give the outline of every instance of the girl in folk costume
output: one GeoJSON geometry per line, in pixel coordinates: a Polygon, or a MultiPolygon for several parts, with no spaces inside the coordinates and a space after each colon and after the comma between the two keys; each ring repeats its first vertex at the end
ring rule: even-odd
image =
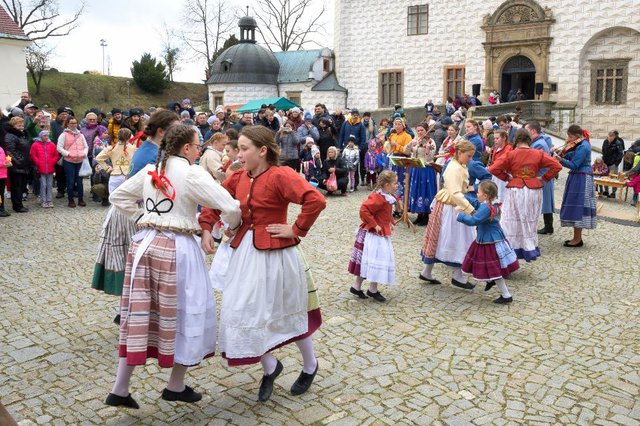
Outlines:
{"type": "MultiPolygon", "coordinates": [[[[504,130],[500,129],[494,131],[494,145],[491,150],[489,156],[488,167],[500,158],[514,149],[508,142],[508,133],[504,130]]],[[[507,184],[507,182],[500,179],[493,175],[491,179],[496,185],[498,190],[497,200],[501,202],[504,200],[507,184]]]]}
{"type": "Polygon", "coordinates": [[[396,201],[394,196],[398,182],[396,174],[388,170],[380,173],[376,189],[364,202],[360,208],[360,216],[362,223],[357,232],[355,241],[347,271],[356,276],[354,285],[350,288],[350,292],[364,300],[368,296],[379,302],[383,302],[386,300],[378,290],[378,283],[395,285],[395,261],[391,238],[392,230],[395,223],[392,216],[392,211],[396,201]],[[362,283],[366,278],[371,282],[365,296],[362,290],[362,283]]]}
{"type": "MultiPolygon", "coordinates": [[[[320,327],[322,320],[314,283],[299,246],[300,237],[304,237],[326,205],[324,197],[317,191],[297,172],[286,166],[278,167],[279,149],[270,130],[262,126],[246,126],[242,129],[238,143],[240,150],[238,157],[244,167],[227,178],[223,185],[240,203],[243,224],[238,229],[228,228],[226,234],[232,238],[230,245],[232,250],[226,271],[217,269],[218,281],[225,282],[222,298],[219,338],[220,351],[230,366],[237,366],[261,363],[264,371],[258,395],[260,401],[269,400],[275,379],[284,369],[271,351],[295,341],[302,355],[304,364],[300,375],[291,388],[291,394],[298,395],[309,390],[318,369],[311,335],[320,327]],[[292,226],[287,224],[287,210],[290,203],[301,204],[301,211],[292,226]]],[[[199,218],[203,233],[202,245],[207,253],[213,252],[213,239],[210,232],[217,219],[216,211],[204,209],[199,218]]]]}
{"type": "Polygon", "coordinates": [[[462,265],[462,271],[466,274],[471,274],[474,279],[487,282],[484,290],[487,291],[497,284],[502,295],[493,303],[501,304],[512,303],[512,297],[503,279],[519,268],[517,257],[505,236],[500,226],[500,204],[495,202],[499,188],[493,181],[485,180],[480,183],[477,192],[477,199],[469,199],[476,210],[471,216],[461,212],[458,206],[455,211],[460,211],[457,217],[458,221],[468,226],[475,226],[477,231],[477,238],[472,243],[468,250],[462,265]]]}
{"type": "Polygon", "coordinates": [[[447,127],[447,138],[443,142],[438,152],[436,163],[442,165],[446,164],[453,155],[454,151],[455,144],[459,142],[461,139],[458,135],[458,128],[452,124],[447,127]]]}
{"type": "Polygon", "coordinates": [[[160,367],[173,367],[169,381],[162,394],[162,399],[170,401],[197,402],[202,396],[184,383],[184,377],[188,366],[197,365],[205,358],[213,355],[216,341],[216,306],[203,254],[195,236],[201,232],[196,216],[198,204],[222,210],[221,219],[232,228],[239,227],[240,211],[237,202],[201,167],[193,164],[199,157],[199,132],[191,126],[175,125],[168,130],[162,141],[155,165],[149,165],[118,187],[110,197],[111,203],[126,216],[136,219],[140,231],[135,235],[128,255],[121,306],[122,318],[119,339],[119,361],[115,385],[106,400],[107,405],[139,408],[129,392],[129,382],[136,365],[144,365],[149,357],[157,358],[160,367]],[[142,198],[142,207],[137,203],[142,198]]]}
{"type": "MultiPolygon", "coordinates": [[[[437,191],[437,181],[435,171],[432,167],[427,166],[423,168],[414,168],[410,169],[410,183],[408,207],[408,211],[414,213],[418,213],[418,217],[413,223],[417,225],[427,226],[431,203],[437,191]]],[[[405,148],[405,154],[413,158],[420,158],[425,165],[433,162],[437,148],[435,143],[427,134],[427,125],[423,123],[415,127],[416,136],[405,148]]]]}
{"type": "Polygon", "coordinates": [[[422,251],[422,259],[426,265],[419,278],[431,284],[441,284],[441,282],[433,277],[432,272],[435,263],[443,263],[451,268],[453,272],[451,283],[455,286],[465,289],[473,289],[475,286],[468,282],[462,273],[461,266],[468,248],[476,236],[475,230],[460,223],[456,219],[455,206],[460,207],[463,212],[470,214],[475,210],[465,196],[469,187],[469,174],[466,165],[472,160],[475,150],[473,143],[464,140],[455,144],[455,154],[446,166],[443,172],[444,187],[437,193],[433,203],[429,222],[425,233],[422,251]]]}
{"type": "Polygon", "coordinates": [[[570,171],[565,187],[560,214],[561,227],[573,227],[573,238],[564,242],[564,247],[583,247],[582,233],[583,229],[596,229],[596,209],[595,190],[591,166],[591,147],[588,133],[577,125],[571,125],[567,131],[568,136],[566,144],[561,155],[555,154],[556,158],[561,162],[562,166],[567,167],[570,171]]]}
{"type": "Polygon", "coordinates": [[[515,149],[493,161],[492,165],[488,169],[491,174],[508,183],[503,202],[504,206],[501,218],[501,222],[505,234],[515,251],[519,259],[523,259],[528,262],[537,259],[540,255],[538,244],[537,223],[541,211],[543,196],[542,191],[544,182],[554,178],[563,166],[543,151],[530,148],[531,140],[528,132],[524,129],[518,129],[515,138],[515,149]],[[547,173],[537,178],[538,171],[543,168],[547,168],[547,173]]]}
{"type": "MultiPolygon", "coordinates": [[[[107,170],[111,169],[109,181],[109,192],[113,193],[125,180],[127,176],[134,176],[136,171],[132,171],[134,160],[139,164],[138,171],[148,164],[153,164],[158,155],[158,149],[167,129],[178,121],[178,116],[168,110],[162,110],[153,114],[147,123],[145,133],[148,137],[138,150],[134,143],[128,143],[127,135],[131,135],[131,131],[125,127],[119,130],[111,148],[103,151],[97,158],[98,164],[107,170]],[[111,160],[111,167],[106,164],[107,158],[111,160]],[[151,157],[152,151],[155,156],[151,157]]],[[[126,263],[131,237],[136,233],[136,225],[134,220],[121,213],[117,208],[111,207],[108,211],[102,226],[100,237],[100,242],[92,280],[92,288],[109,294],[118,296],[122,294],[126,263]]],[[[120,324],[120,313],[113,319],[116,324],[120,324]]]]}

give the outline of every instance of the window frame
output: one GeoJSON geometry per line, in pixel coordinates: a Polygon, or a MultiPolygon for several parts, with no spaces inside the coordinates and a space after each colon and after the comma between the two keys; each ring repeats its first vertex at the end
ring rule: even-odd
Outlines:
{"type": "Polygon", "coordinates": [[[404,100],[404,69],[388,69],[378,71],[378,104],[379,108],[392,108],[396,104],[403,104],[404,100]],[[394,75],[394,79],[393,83],[388,82],[384,83],[384,75],[394,75]],[[385,90],[382,86],[386,84],[389,87],[386,94],[389,95],[388,103],[384,103],[385,97],[385,90]],[[394,87],[393,91],[397,99],[394,99],[391,95],[391,91],[390,87],[394,87]],[[399,75],[399,82],[398,79],[398,73],[399,75]]]}
{"type": "Polygon", "coordinates": [[[224,108],[224,91],[216,91],[210,93],[210,96],[213,101],[213,106],[214,110],[217,106],[223,106],[224,108]],[[216,99],[220,98],[222,102],[219,104],[216,103],[216,99]]]}
{"type": "Polygon", "coordinates": [[[627,103],[629,66],[630,58],[620,58],[618,59],[591,60],[591,71],[590,100],[592,105],[602,106],[613,105],[623,105],[627,103]],[[611,98],[607,101],[607,83],[611,80],[611,98]],[[620,99],[616,98],[615,94],[618,90],[619,89],[620,95],[620,99]],[[598,90],[598,81],[602,81],[602,88],[598,90]],[[616,75],[619,69],[623,70],[621,76],[616,75]],[[599,71],[602,71],[602,76],[597,75],[599,71]],[[608,75],[608,71],[612,71],[612,75],[608,75]],[[598,97],[602,94],[602,98],[598,97]]]}
{"type": "Polygon", "coordinates": [[[429,3],[414,5],[407,6],[407,36],[415,36],[424,35],[428,34],[429,30],[429,3]],[[422,16],[426,16],[425,23],[425,27],[423,30],[420,24],[422,16]],[[415,27],[412,27],[412,19],[415,19],[415,27]],[[415,32],[412,32],[412,28],[415,28],[415,32]],[[422,8],[427,9],[423,11],[422,8]],[[413,8],[416,11],[412,11],[413,8]]]}
{"type": "Polygon", "coordinates": [[[293,102],[298,105],[302,105],[302,91],[298,90],[293,90],[295,91],[286,91],[286,97],[293,102]]]}
{"type": "Polygon", "coordinates": [[[449,96],[454,99],[456,96],[460,96],[464,95],[465,90],[466,76],[466,69],[465,65],[443,65],[443,101],[447,102],[446,101],[449,96]],[[449,91],[449,84],[451,81],[454,85],[454,92],[456,83],[460,82],[460,95],[453,93],[452,95],[449,91]],[[462,70],[462,76],[461,81],[457,79],[455,74],[457,70],[462,70]],[[449,70],[454,71],[454,78],[450,81],[448,74],[449,70]]]}

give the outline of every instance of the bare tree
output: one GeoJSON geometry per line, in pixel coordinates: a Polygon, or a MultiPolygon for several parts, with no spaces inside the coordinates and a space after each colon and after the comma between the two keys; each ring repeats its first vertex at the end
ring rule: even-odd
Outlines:
{"type": "Polygon", "coordinates": [[[224,35],[232,29],[234,22],[234,15],[232,7],[226,0],[186,0],[184,4],[184,10],[183,23],[188,30],[182,33],[181,37],[186,46],[193,51],[193,59],[198,60],[204,60],[206,64],[205,71],[205,79],[208,80],[212,74],[212,57],[224,40],[224,35]]]}
{"type": "Polygon", "coordinates": [[[179,61],[182,56],[182,50],[176,42],[178,38],[174,29],[170,27],[164,21],[161,29],[157,31],[160,36],[162,45],[161,46],[161,56],[167,68],[167,73],[170,81],[174,82],[174,72],[178,71],[182,68],[179,65],[179,61]]]}
{"type": "Polygon", "coordinates": [[[48,38],[66,36],[79,25],[78,21],[84,10],[85,5],[84,0],[73,15],[65,18],[61,17],[57,0],[34,0],[28,3],[24,0],[1,0],[12,19],[25,33],[32,41],[44,40],[48,38]]]}
{"type": "Polygon", "coordinates": [[[319,33],[323,27],[321,19],[326,11],[326,2],[321,2],[309,0],[257,0],[257,9],[254,8],[254,14],[259,22],[258,30],[266,45],[272,50],[286,51],[291,50],[300,50],[308,43],[313,43],[312,36],[319,33]],[[322,3],[321,9],[316,12],[307,9],[315,4],[322,3]]]}
{"type": "Polygon", "coordinates": [[[27,49],[26,59],[27,69],[36,89],[35,95],[39,95],[41,84],[43,74],[48,67],[48,64],[53,48],[46,48],[45,46],[32,43],[27,49]]]}

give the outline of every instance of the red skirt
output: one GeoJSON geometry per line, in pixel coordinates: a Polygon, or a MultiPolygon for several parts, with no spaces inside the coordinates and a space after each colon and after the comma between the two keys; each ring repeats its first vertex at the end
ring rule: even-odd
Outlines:
{"type": "MultiPolygon", "coordinates": [[[[461,267],[462,271],[467,274],[471,274],[474,279],[482,281],[489,281],[501,278],[507,278],[513,272],[520,268],[517,258],[512,255],[509,262],[505,264],[504,260],[509,257],[504,257],[502,263],[495,243],[483,244],[479,244],[474,240],[469,248],[461,267]]],[[[510,245],[508,249],[512,252],[510,245]]]]}

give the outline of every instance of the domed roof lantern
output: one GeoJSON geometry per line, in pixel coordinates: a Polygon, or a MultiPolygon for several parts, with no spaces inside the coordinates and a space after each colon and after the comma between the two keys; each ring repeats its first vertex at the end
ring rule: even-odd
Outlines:
{"type": "Polygon", "coordinates": [[[256,20],[248,15],[249,11],[249,7],[247,5],[247,12],[246,16],[241,17],[237,25],[240,27],[240,43],[256,43],[255,33],[257,26],[256,20]]]}

